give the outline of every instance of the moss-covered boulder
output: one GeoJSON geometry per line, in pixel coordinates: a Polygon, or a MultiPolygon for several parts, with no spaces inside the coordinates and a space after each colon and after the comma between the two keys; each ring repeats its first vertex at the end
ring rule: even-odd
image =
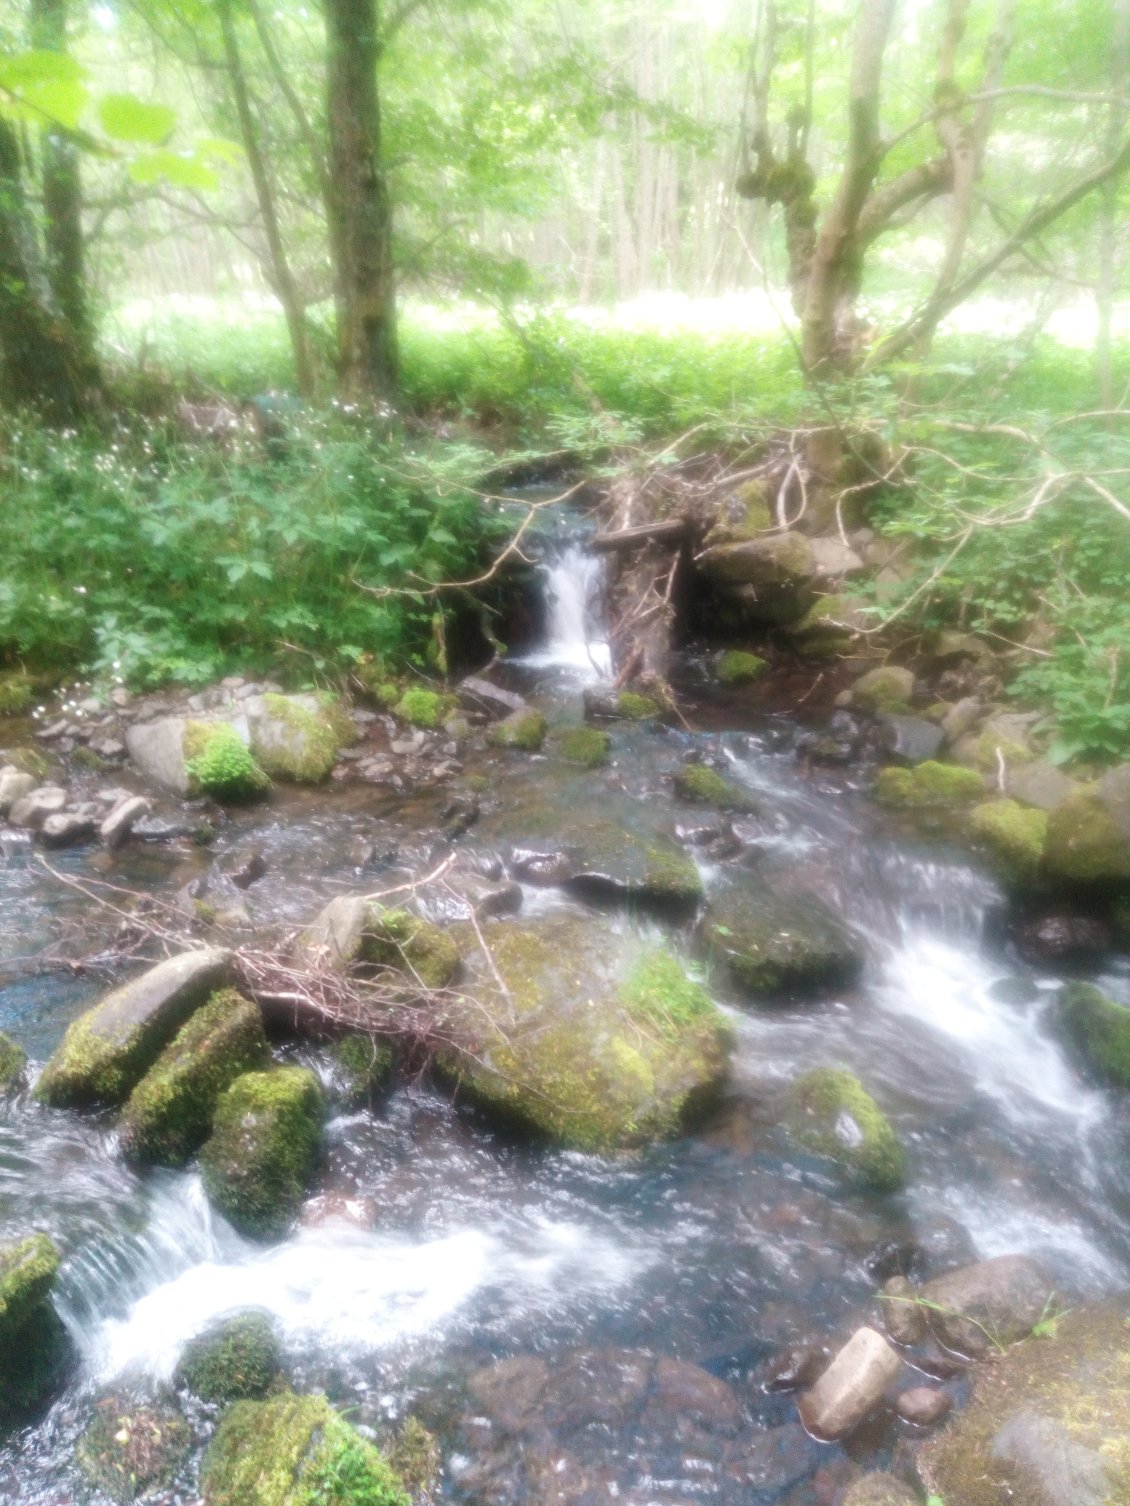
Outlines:
{"type": "Polygon", "coordinates": [[[541,747],[547,734],[548,724],[543,714],[531,706],[516,711],[490,726],[487,733],[487,740],[492,746],[536,753],[541,747]]]}
{"type": "Polygon", "coordinates": [[[1076,981],[1061,989],[1056,1000],[1056,1018],[1059,1031],[1083,1066],[1101,1080],[1119,1088],[1130,1088],[1130,1008],[1109,998],[1091,984],[1076,981]]]}
{"type": "Polygon", "coordinates": [[[217,1099],[240,1075],[267,1064],[269,1053],[259,1008],[232,990],[221,990],[196,1011],[133,1090],[123,1112],[119,1133],[124,1154],[131,1160],[175,1166],[184,1165],[209,1135],[217,1099]]]}
{"type": "Polygon", "coordinates": [[[460,1049],[445,1056],[443,1065],[485,1105],[531,1124],[564,1143],[595,1151],[640,1145],[678,1133],[688,1116],[709,1100],[725,1076],[730,1044],[729,1027],[702,987],[689,978],[678,961],[662,947],[644,944],[587,920],[558,916],[536,925],[503,924],[489,929],[490,963],[468,935],[471,1003],[458,1014],[460,1049]]]}
{"type": "Polygon", "coordinates": [[[963,767],[927,760],[912,768],[890,767],[880,771],[873,790],[874,798],[880,803],[892,808],[917,812],[942,811],[983,800],[985,789],[984,779],[976,771],[963,767]]]}
{"type": "Polygon", "coordinates": [[[239,1077],[216,1102],[212,1132],[201,1153],[201,1175],[209,1199],[241,1233],[264,1240],[283,1234],[299,1208],[318,1161],[321,1145],[322,1093],[316,1076],[306,1069],[290,1066],[267,1072],[253,1072],[239,1077]]]}
{"type": "Polygon", "coordinates": [[[323,1394],[301,1396],[287,1391],[263,1401],[238,1401],[224,1415],[204,1459],[201,1481],[205,1506],[314,1506],[318,1503],[338,1503],[342,1506],[409,1506],[409,1498],[399,1477],[381,1454],[332,1408],[323,1394]]]}
{"type": "Polygon", "coordinates": [[[122,1103],[173,1036],[213,992],[224,987],[229,979],[231,953],[222,949],[204,948],[167,959],[113,992],[71,1024],[36,1085],[36,1096],[46,1103],[61,1106],[122,1103]]]}
{"type": "Polygon", "coordinates": [[[624,690],[607,690],[598,687],[584,691],[584,706],[586,719],[601,720],[618,720],[632,722],[643,722],[657,719],[663,715],[664,707],[655,697],[638,691],[624,690]]]}
{"type": "Polygon", "coordinates": [[[406,689],[393,708],[395,715],[412,725],[425,730],[433,730],[438,727],[450,704],[446,697],[419,686],[406,689]]]}
{"type": "Polygon", "coordinates": [[[368,1035],[350,1034],[333,1043],[329,1051],[331,1066],[331,1083],[333,1095],[346,1107],[352,1108],[362,1106],[388,1086],[394,1066],[394,1057],[391,1045],[368,1035]]]}
{"type": "Polygon", "coordinates": [[[126,1397],[108,1396],[97,1404],[94,1418],[76,1446],[75,1459],[88,1482],[123,1506],[150,1490],[170,1483],[191,1447],[191,1432],[184,1418],[170,1406],[157,1403],[140,1406],[126,1397]]]}
{"type": "Polygon", "coordinates": [[[1005,882],[1010,885],[1024,885],[1032,882],[1041,870],[1048,823],[1047,812],[1036,808],[1023,806],[1011,799],[1005,798],[984,803],[975,807],[969,814],[969,829],[974,839],[986,852],[991,862],[1005,882]]]}
{"type": "Polygon", "coordinates": [[[460,966],[460,951],[449,933],[433,923],[401,909],[385,907],[362,896],[340,896],[328,904],[298,940],[296,951],[305,965],[343,971],[354,970],[371,977],[399,975],[413,983],[432,989],[445,987],[453,980],[460,966]]]}
{"type": "Polygon", "coordinates": [[[868,671],[855,682],[850,693],[850,703],[853,708],[871,713],[886,712],[900,712],[907,708],[914,690],[914,673],[907,668],[885,665],[868,671]]]}
{"type": "Polygon", "coordinates": [[[1118,813],[1106,800],[1101,785],[1092,785],[1069,796],[1049,813],[1045,846],[1045,866],[1049,877],[1084,884],[1130,880],[1130,835],[1118,813]]]}
{"type": "Polygon", "coordinates": [[[630,830],[610,822],[583,821],[571,825],[568,837],[569,870],[563,885],[585,899],[613,899],[640,903],[664,910],[685,910],[697,906],[704,894],[702,879],[692,859],[677,844],[656,830],[630,830]]]}
{"type": "Polygon", "coordinates": [[[852,933],[821,901],[812,896],[782,896],[765,887],[752,885],[722,893],[713,899],[702,929],[708,955],[725,965],[740,989],[756,999],[804,996],[854,984],[862,969],[862,950],[852,933]]]}
{"type": "Polygon", "coordinates": [[[270,787],[270,780],[239,731],[227,721],[187,721],[183,735],[184,766],[188,781],[187,794],[206,793],[221,802],[237,804],[259,799],[270,787]]]}
{"type": "Polygon", "coordinates": [[[322,782],[331,772],[342,748],[356,741],[356,729],[340,701],[332,695],[319,693],[288,695],[268,693],[248,700],[246,709],[251,751],[263,771],[272,778],[310,784],[322,782]]]}
{"type": "Polygon", "coordinates": [[[884,1472],[867,1474],[851,1486],[843,1498],[842,1506],[920,1506],[920,1497],[898,1478],[884,1472]]]}
{"type": "Polygon", "coordinates": [[[789,625],[786,631],[791,645],[805,658],[818,660],[834,658],[858,651],[863,631],[874,624],[874,619],[868,617],[858,602],[840,595],[821,596],[798,621],[789,625]]]}
{"type": "Polygon", "coordinates": [[[740,486],[719,504],[717,518],[705,541],[708,546],[749,540],[778,527],[772,506],[773,498],[772,483],[765,477],[755,477],[740,486]]]}
{"type": "Polygon", "coordinates": [[[753,653],[733,649],[725,650],[716,657],[714,668],[715,674],[720,683],[728,685],[738,685],[751,683],[761,678],[769,669],[768,661],[753,653]]]}
{"type": "Polygon", "coordinates": [[[1130,1307],[1124,1298],[1075,1309],[1041,1326],[1041,1331],[978,1370],[971,1400],[919,1454],[920,1471],[930,1490],[943,1498],[947,1506],[1123,1506],[1130,1498],[1130,1307]]]}
{"type": "Polygon", "coordinates": [[[756,803],[750,793],[704,764],[691,762],[682,766],[673,776],[674,791],[679,798],[690,803],[711,805],[723,810],[750,812],[756,808],[756,803]]]}
{"type": "Polygon", "coordinates": [[[0,1093],[11,1091],[24,1084],[27,1064],[27,1054],[4,1033],[0,1031],[0,1093]]]}
{"type": "Polygon", "coordinates": [[[43,1403],[59,1384],[71,1353],[65,1331],[49,1300],[61,1261],[55,1245],[46,1234],[38,1233],[0,1247],[0,1426],[7,1426],[23,1417],[29,1410],[43,1403]]]}
{"type": "Polygon", "coordinates": [[[554,743],[555,752],[563,761],[580,767],[592,769],[602,767],[609,761],[611,740],[607,732],[591,727],[572,727],[558,734],[554,743]]]}
{"type": "Polygon", "coordinates": [[[901,1143],[883,1112],[853,1074],[843,1069],[821,1068],[805,1073],[790,1088],[787,1121],[790,1132],[801,1146],[831,1160],[851,1178],[882,1192],[898,1191],[905,1182],[905,1154],[901,1143]]]}
{"type": "Polygon", "coordinates": [[[174,1373],[174,1384],[209,1402],[226,1402],[263,1397],[277,1384],[282,1368],[282,1357],[271,1319],[264,1313],[252,1311],[230,1317],[193,1338],[185,1347],[174,1373]]]}

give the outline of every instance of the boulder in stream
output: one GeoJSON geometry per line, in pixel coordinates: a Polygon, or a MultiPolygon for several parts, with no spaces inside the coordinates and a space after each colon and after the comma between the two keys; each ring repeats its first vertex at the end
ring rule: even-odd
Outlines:
{"type": "Polygon", "coordinates": [[[174,1372],[174,1384],[209,1402],[228,1402],[265,1396],[277,1382],[282,1368],[282,1357],[271,1319],[265,1312],[249,1311],[228,1318],[197,1335],[186,1346],[174,1372]]]}
{"type": "Polygon", "coordinates": [[[1107,997],[1094,985],[1077,981],[1060,989],[1056,1003],[1058,1028],[1074,1052],[1087,1068],[1103,1081],[1120,1088],[1130,1088],[1130,1008],[1107,997]]]}
{"type": "Polygon", "coordinates": [[[553,917],[535,925],[503,923],[485,932],[491,955],[489,963],[470,934],[466,938],[470,994],[455,1023],[463,1047],[441,1057],[442,1066],[486,1106],[523,1121],[568,1144],[595,1151],[640,1145],[677,1134],[687,1118],[710,1101],[725,1076],[730,1045],[730,1029],[710,998],[666,949],[620,934],[585,918],[553,917]]]}
{"type": "Polygon", "coordinates": [[[735,783],[725,778],[715,770],[700,762],[688,762],[678,769],[673,776],[673,784],[676,795],[681,799],[690,803],[711,805],[723,810],[750,812],[756,808],[756,803],[751,794],[735,783]]]}
{"type": "Polygon", "coordinates": [[[402,978],[430,989],[447,987],[460,967],[460,951],[449,933],[437,925],[402,909],[385,907],[362,896],[340,896],[328,903],[298,940],[296,951],[306,966],[342,971],[356,969],[370,977],[385,975],[402,978]]]}
{"type": "Polygon", "coordinates": [[[693,910],[704,896],[703,882],[694,861],[652,822],[632,828],[610,820],[578,818],[572,820],[563,836],[540,843],[532,837],[512,846],[511,867],[516,877],[532,883],[561,885],[583,899],[637,903],[667,912],[693,910]]]}
{"type": "Polygon", "coordinates": [[[265,773],[272,778],[308,784],[319,783],[328,777],[342,749],[357,741],[356,728],[339,700],[328,693],[287,694],[266,693],[249,699],[245,704],[251,751],[265,773]]]}
{"type": "Polygon", "coordinates": [[[905,1155],[901,1142],[882,1111],[852,1072],[836,1068],[819,1068],[802,1075],[789,1090],[788,1125],[795,1139],[805,1148],[829,1158],[849,1176],[879,1191],[896,1192],[905,1182],[905,1155]]]}
{"type": "Polygon", "coordinates": [[[59,1252],[47,1234],[37,1233],[0,1247],[0,1424],[7,1426],[31,1409],[45,1401],[59,1383],[69,1355],[69,1345],[63,1326],[49,1300],[60,1262],[59,1252]]]}
{"type": "Polygon", "coordinates": [[[0,1031],[0,1094],[24,1085],[27,1065],[27,1054],[4,1033],[0,1031]]]}
{"type": "Polygon", "coordinates": [[[541,712],[531,707],[525,707],[492,724],[487,733],[487,742],[496,747],[531,752],[537,752],[544,742],[548,728],[547,720],[541,712]]]}
{"type": "Polygon", "coordinates": [[[971,1401],[918,1456],[923,1482],[952,1506],[1111,1506],[1130,1500],[1130,1327],[1124,1298],[1073,1310],[1055,1319],[1042,1335],[1029,1338],[978,1371],[971,1401]]]}
{"type": "Polygon", "coordinates": [[[267,1063],[269,1053],[259,1008],[231,989],[218,992],[196,1011],[133,1090],[122,1115],[120,1134],[123,1151],[130,1160],[177,1166],[184,1164],[210,1134],[217,1098],[239,1076],[267,1063]]]}
{"type": "Polygon", "coordinates": [[[307,1506],[313,1502],[350,1501],[372,1506],[409,1506],[409,1498],[401,1481],[384,1456],[331,1407],[324,1394],[300,1395],[285,1391],[264,1401],[238,1401],[225,1412],[204,1459],[201,1481],[205,1506],[307,1506]]]}
{"type": "Polygon", "coordinates": [[[228,982],[231,953],[219,948],[202,948],[165,960],[113,992],[71,1024],[36,1085],[36,1097],[56,1107],[122,1103],[171,1038],[206,999],[228,982]]]}
{"type": "Polygon", "coordinates": [[[1070,794],[1049,812],[1044,862],[1049,877],[1076,883],[1096,883],[1130,880],[1130,765],[1120,765],[1095,783],[1070,794]]]}
{"type": "Polygon", "coordinates": [[[979,804],[970,812],[969,827],[974,840],[985,849],[992,865],[1004,883],[1010,886],[1021,886],[1032,883],[1042,866],[1048,823],[1047,812],[1034,807],[1024,806],[1009,797],[979,804]]]}
{"type": "Polygon", "coordinates": [[[94,1418],[74,1449],[77,1464],[89,1483],[122,1506],[156,1488],[170,1483],[191,1447],[191,1431],[185,1419],[172,1406],[159,1402],[139,1405],[128,1396],[110,1395],[96,1403],[94,1418]]]}
{"type": "Polygon", "coordinates": [[[801,996],[854,984],[862,969],[862,950],[846,926],[815,896],[782,896],[762,885],[729,890],[712,899],[703,932],[709,954],[725,963],[740,989],[757,999],[801,996]]]}
{"type": "Polygon", "coordinates": [[[201,1174],[208,1197],[238,1231],[252,1238],[267,1239],[283,1234],[298,1210],[317,1163],[321,1146],[322,1092],[316,1076],[307,1069],[291,1066],[265,1072],[251,1072],[237,1078],[216,1103],[212,1134],[201,1152],[201,1174]]]}
{"type": "Polygon", "coordinates": [[[975,1358],[1002,1351],[1005,1347],[1030,1334],[1052,1307],[1055,1296],[1055,1286],[1037,1263],[1026,1255],[1012,1255],[993,1258],[949,1272],[922,1285],[917,1294],[932,1332],[944,1347],[975,1358]]]}
{"type": "Polygon", "coordinates": [[[814,1386],[800,1398],[798,1407],[804,1426],[817,1437],[828,1442],[845,1436],[860,1424],[882,1400],[887,1389],[902,1368],[902,1359],[881,1334],[868,1326],[858,1329],[836,1355],[814,1386]]]}
{"type": "Polygon", "coordinates": [[[608,733],[600,729],[584,726],[564,729],[557,736],[554,742],[555,753],[565,762],[588,769],[603,767],[609,761],[611,741],[608,733]]]}

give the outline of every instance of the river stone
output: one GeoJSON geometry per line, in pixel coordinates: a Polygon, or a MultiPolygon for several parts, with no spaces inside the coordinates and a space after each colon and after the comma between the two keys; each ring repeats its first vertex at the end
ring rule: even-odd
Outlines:
{"type": "Polygon", "coordinates": [[[548,729],[548,723],[541,712],[531,707],[524,707],[490,726],[487,733],[487,741],[492,746],[529,752],[537,752],[544,742],[548,729]]]}
{"type": "Polygon", "coordinates": [[[913,766],[936,757],[944,741],[944,734],[940,726],[925,718],[887,712],[877,718],[884,749],[891,758],[900,763],[913,766]]]}
{"type": "Polygon", "coordinates": [[[905,1154],[900,1141],[882,1111],[853,1074],[842,1069],[822,1068],[805,1073],[790,1087],[787,1120],[792,1135],[805,1148],[829,1158],[849,1176],[879,1191],[889,1192],[899,1190],[905,1181],[905,1154]]]}
{"type": "Polygon", "coordinates": [[[447,1014],[460,1047],[441,1053],[441,1064],[485,1106],[530,1124],[558,1140],[595,1152],[640,1145],[677,1134],[688,1117],[711,1100],[725,1076],[731,1040],[728,1025],[703,989],[688,978],[677,960],[665,949],[616,932],[588,918],[556,916],[533,926],[510,922],[489,928],[490,965],[470,928],[455,926],[471,972],[465,1000],[453,1002],[447,1014]]]}
{"type": "Polygon", "coordinates": [[[780,625],[796,622],[808,611],[813,602],[817,565],[811,541],[799,533],[787,532],[758,537],[750,540],[713,546],[703,551],[696,559],[697,569],[707,581],[727,592],[740,603],[744,616],[751,621],[780,625]]]}
{"type": "Polygon", "coordinates": [[[308,967],[341,971],[356,970],[368,978],[394,975],[430,989],[447,987],[460,967],[460,951],[450,935],[432,922],[401,909],[387,908],[362,896],[338,896],[326,906],[296,942],[297,957],[308,967]]]}
{"type": "Polygon", "coordinates": [[[149,800],[142,796],[130,796],[115,804],[99,825],[99,835],[103,844],[112,851],[124,844],[137,821],[149,813],[151,806],[149,800]]]}
{"type": "Polygon", "coordinates": [[[902,1361],[896,1352],[877,1331],[862,1326],[835,1356],[828,1368],[812,1388],[799,1399],[798,1406],[802,1421],[810,1433],[826,1442],[845,1436],[861,1423],[880,1402],[888,1386],[901,1371],[902,1361]]]}
{"type": "Polygon", "coordinates": [[[631,830],[614,822],[580,817],[569,824],[566,834],[548,841],[525,840],[511,848],[510,865],[515,877],[534,883],[562,885],[582,898],[637,903],[663,910],[692,911],[703,897],[703,883],[695,864],[680,847],[653,825],[631,830]]]}
{"type": "Polygon", "coordinates": [[[872,1473],[855,1482],[843,1497],[842,1506],[919,1506],[919,1497],[910,1488],[897,1478],[887,1473],[872,1473]]]}
{"type": "Polygon", "coordinates": [[[8,765],[0,770],[0,816],[6,816],[15,802],[30,794],[38,786],[35,777],[23,772],[14,766],[8,765]]]}
{"type": "Polygon", "coordinates": [[[88,1482],[122,1506],[170,1482],[191,1447],[192,1433],[184,1418],[172,1407],[162,1403],[138,1405],[128,1397],[113,1395],[102,1398],[96,1405],[94,1418],[75,1447],[75,1460],[88,1482]]]}
{"type": "Polygon", "coordinates": [[[1001,1256],[953,1271],[925,1283],[919,1290],[929,1326],[943,1346],[976,1358],[994,1352],[1029,1334],[1045,1314],[1055,1294],[1055,1286],[1036,1262],[1024,1255],[1001,1256]]]}
{"type": "Polygon", "coordinates": [[[370,1506],[410,1506],[402,1482],[383,1455],[332,1408],[324,1394],[298,1395],[286,1390],[265,1400],[238,1400],[224,1414],[205,1455],[201,1475],[204,1506],[307,1506],[316,1501],[365,1503],[370,1506]]]}
{"type": "Polygon", "coordinates": [[[140,772],[157,783],[181,795],[188,794],[190,782],[185,760],[184,741],[187,719],[181,716],[169,716],[143,723],[135,723],[127,728],[125,734],[126,745],[129,756],[140,772]]]}
{"type": "Polygon", "coordinates": [[[63,848],[87,841],[95,834],[96,822],[91,816],[73,811],[67,811],[48,815],[40,827],[40,835],[44,845],[50,848],[63,848]]]}
{"type": "Polygon", "coordinates": [[[113,992],[71,1024],[36,1085],[35,1093],[42,1101],[57,1106],[121,1103],[156,1059],[161,1050],[198,1007],[228,980],[231,953],[217,948],[201,948],[163,961],[113,992]]]}
{"type": "Polygon", "coordinates": [[[971,1399],[938,1436],[925,1444],[919,1454],[920,1470],[927,1488],[944,1497],[947,1506],[1093,1506],[1112,1506],[1130,1500],[1130,1328],[1125,1297],[1073,1310],[1055,1320],[1052,1332],[1017,1345],[989,1366],[979,1367],[971,1399]]]}
{"type": "Polygon", "coordinates": [[[859,945],[843,923],[821,901],[812,896],[777,895],[765,887],[726,891],[714,897],[702,931],[709,954],[725,962],[739,987],[756,999],[801,996],[852,985],[862,970],[862,955],[859,945]]]}
{"type": "Polygon", "coordinates": [[[210,1134],[216,1101],[238,1076],[268,1062],[269,1052],[259,1009],[233,990],[217,992],[191,1016],[132,1092],[121,1117],[120,1132],[122,1150],[128,1159],[174,1166],[183,1165],[210,1134]]]}
{"type": "Polygon", "coordinates": [[[288,1065],[269,1072],[250,1072],[238,1077],[219,1098],[214,1109],[212,1134],[202,1149],[200,1161],[202,1181],[210,1200],[242,1234],[263,1240],[282,1235],[296,1214],[316,1166],[321,1146],[322,1092],[316,1076],[307,1069],[288,1065]]]}
{"type": "Polygon", "coordinates": [[[884,665],[869,671],[860,677],[851,688],[849,702],[853,708],[874,713],[902,712],[909,702],[914,690],[915,678],[912,671],[903,667],[884,665]]]}
{"type": "Polygon", "coordinates": [[[47,1234],[39,1233],[0,1246],[0,1423],[8,1424],[44,1401],[58,1384],[69,1357],[69,1346],[64,1329],[49,1300],[60,1264],[59,1252],[47,1234]]]}
{"type": "Polygon", "coordinates": [[[244,704],[251,752],[268,777],[303,783],[318,783],[328,777],[342,749],[357,740],[356,730],[340,701],[330,694],[312,693],[289,695],[267,693],[249,698],[244,704]]]}
{"type": "Polygon", "coordinates": [[[1130,1008],[1109,998],[1091,984],[1076,981],[1059,990],[1056,1003],[1058,1029],[1082,1063],[1101,1080],[1119,1088],[1130,1088],[1130,1008]]]}
{"type": "Polygon", "coordinates": [[[923,1310],[916,1300],[917,1295],[913,1285],[905,1276],[893,1276],[884,1283],[880,1304],[887,1333],[894,1342],[904,1346],[920,1344],[926,1337],[927,1327],[923,1310]]]}
{"type": "Polygon", "coordinates": [[[918,1386],[901,1393],[896,1401],[895,1410],[902,1419],[920,1427],[930,1427],[940,1421],[952,1409],[952,1399],[948,1393],[932,1387],[918,1386]]]}
{"type": "Polygon", "coordinates": [[[62,813],[67,803],[67,791],[59,786],[45,785],[38,786],[29,793],[18,798],[12,804],[8,813],[8,820],[14,828],[39,830],[49,817],[62,813]]]}
{"type": "Polygon", "coordinates": [[[527,703],[521,695],[494,684],[480,677],[468,676],[462,680],[456,690],[460,703],[466,710],[485,712],[492,717],[502,717],[525,708],[527,703]]]}

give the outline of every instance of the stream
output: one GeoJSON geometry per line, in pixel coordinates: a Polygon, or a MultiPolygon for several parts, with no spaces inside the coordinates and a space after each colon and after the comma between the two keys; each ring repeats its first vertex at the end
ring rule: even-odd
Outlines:
{"type": "MultiPolygon", "coordinates": [[[[321,1177],[299,1229],[273,1246],[247,1243],[210,1210],[195,1171],[134,1171],[116,1156],[114,1118],[46,1110],[24,1092],[0,1107],[0,1226],[4,1239],[45,1228],[64,1255],[55,1304],[79,1352],[74,1380],[45,1416],[0,1448],[0,1500],[35,1506],[103,1500],[80,1482],[73,1445],[107,1389],[148,1397],[167,1385],[184,1344],[216,1317],[250,1306],[272,1313],[298,1388],[320,1388],[377,1436],[410,1411],[437,1433],[444,1452],[443,1496],[463,1502],[806,1503],[828,1499],[845,1461],[881,1468],[913,1429],[888,1417],[839,1446],[813,1443],[796,1422],[795,1400],[760,1385],[761,1368],[782,1349],[810,1337],[833,1342],[867,1320],[878,1284],[897,1267],[925,1276],[994,1254],[1032,1253],[1050,1270],[1065,1306],[1130,1286],[1130,1110],[1113,1095],[1085,1086],[1046,1023],[1052,994],[1064,979],[1027,968],[1000,939],[996,885],[959,850],[916,839],[868,801],[863,773],[806,767],[795,751],[802,721],[756,713],[756,695],[720,691],[689,651],[679,666],[686,718],[705,732],[616,723],[609,767],[581,772],[546,757],[498,751],[467,753],[464,771],[486,777],[479,819],[461,844],[504,853],[534,812],[566,833],[579,808],[630,829],[643,818],[703,825],[675,806],[665,780],[690,750],[708,747],[758,800],[734,856],[693,847],[709,894],[749,874],[801,883],[835,908],[866,941],[864,979],[840,996],[764,1009],[745,1005],[720,973],[699,974],[732,1020],[737,1038],[727,1098],[696,1133],[636,1156],[605,1158],[553,1148],[502,1132],[427,1080],[404,1081],[371,1110],[332,1113],[321,1177]],[[564,1423],[534,1417],[524,1453],[494,1441],[467,1395],[467,1380],[500,1358],[547,1365],[565,1383],[581,1352],[594,1396],[616,1351],[640,1351],[698,1364],[731,1387],[741,1410],[740,1472],[731,1447],[683,1449],[677,1425],[643,1429],[611,1404],[564,1423]],[[846,1188],[819,1159],[797,1153],[773,1122],[773,1096],[801,1070],[839,1064],[855,1071],[888,1115],[908,1151],[907,1191],[887,1196],[846,1188]],[[529,1458],[538,1451],[578,1484],[557,1494],[539,1486],[529,1458]]],[[[383,860],[420,870],[436,854],[450,787],[394,799],[387,791],[348,786],[277,794],[269,805],[231,813],[206,860],[260,850],[267,870],[245,896],[256,922],[298,927],[332,896],[373,888],[383,860]],[[375,855],[358,867],[358,842],[375,855]]],[[[545,557],[546,629],[543,644],[507,665],[507,680],[561,725],[580,721],[582,691],[609,666],[599,624],[600,564],[567,539],[545,557]]],[[[0,843],[0,960],[32,954],[84,910],[81,896],[54,885],[18,842],[0,843]]],[[[1,981],[0,1024],[41,1066],[70,1021],[97,999],[108,980],[55,975],[1,981]]],[[[186,848],[136,845],[113,859],[113,882],[170,895],[203,859],[186,848]]],[[[607,925],[663,934],[691,958],[690,931],[628,910],[608,911],[607,925]]],[[[524,916],[584,908],[557,889],[524,887],[524,916]]],[[[107,876],[102,853],[76,848],[56,859],[69,874],[107,876]]],[[[174,1485],[146,1499],[196,1501],[199,1447],[174,1485]]],[[[1130,968],[1119,957],[1096,980],[1111,997],[1130,1002],[1130,968]]],[[[322,1070],[314,1047],[280,1047],[322,1070]]]]}

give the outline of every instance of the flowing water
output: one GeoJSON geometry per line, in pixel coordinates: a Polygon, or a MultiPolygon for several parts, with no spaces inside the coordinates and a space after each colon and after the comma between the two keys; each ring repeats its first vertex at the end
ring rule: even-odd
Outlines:
{"type": "MultiPolygon", "coordinates": [[[[867,941],[865,978],[844,996],[764,1010],[743,1007],[720,975],[706,981],[736,1026],[732,1089],[702,1132],[632,1158],[604,1158],[539,1146],[497,1131],[427,1082],[405,1082],[373,1110],[335,1114],[312,1217],[271,1247],[247,1243],[210,1211],[195,1171],[135,1173],[116,1158],[113,1118],[45,1111],[24,1094],[0,1108],[0,1226],[6,1237],[43,1227],[65,1254],[56,1305],[79,1350],[77,1374],[50,1412],[0,1450],[0,1499],[40,1506],[84,1499],[72,1455],[94,1400],[111,1388],[149,1396],[167,1385],[184,1343],[217,1316],[253,1305],[274,1315],[298,1385],[322,1388],[379,1436],[389,1421],[413,1409],[438,1431],[445,1453],[444,1491],[455,1501],[808,1502],[847,1456],[841,1446],[817,1446],[796,1426],[793,1400],[760,1389],[757,1368],[778,1349],[802,1338],[841,1336],[864,1319],[890,1251],[922,1273],[1005,1252],[1032,1252],[1049,1266],[1066,1305],[1130,1285],[1130,1114],[1115,1096],[1083,1086],[1047,1024],[1058,978],[1027,970],[996,938],[997,890],[959,851],[920,843],[885,821],[850,774],[804,771],[788,719],[734,717],[732,730],[707,733],[616,727],[610,767],[581,773],[546,759],[490,752],[466,764],[489,780],[480,820],[462,844],[502,852],[534,815],[566,832],[581,808],[624,825],[677,819],[664,778],[695,747],[714,751],[758,800],[735,856],[699,859],[708,891],[758,880],[800,882],[836,907],[867,941]],[[515,1451],[491,1442],[467,1397],[467,1378],[499,1358],[518,1357],[565,1376],[584,1350],[588,1388],[599,1390],[601,1354],[632,1350],[700,1364],[732,1385],[743,1415],[740,1446],[685,1448],[678,1419],[652,1431],[612,1410],[562,1438],[543,1429],[515,1451]],[[883,1197],[843,1189],[822,1162],[797,1155],[774,1126],[774,1096],[800,1069],[840,1063],[857,1072],[887,1111],[907,1147],[910,1175],[905,1194],[883,1197]],[[563,1481],[575,1469],[596,1493],[557,1496],[536,1485],[528,1456],[546,1448],[563,1481]],[[1005,977],[1031,986],[997,990],[1005,977]]],[[[410,866],[436,853],[445,792],[398,804],[382,792],[328,789],[232,816],[212,856],[260,848],[268,872],[246,895],[256,921],[297,925],[332,895],[373,886],[373,871],[351,866],[356,838],[410,866]]],[[[549,640],[511,670],[558,723],[577,721],[581,688],[605,667],[594,562],[571,544],[547,558],[549,640]]],[[[0,855],[0,958],[26,956],[83,913],[83,899],[47,879],[18,844],[0,855]]],[[[53,975],[2,983],[0,1024],[42,1063],[70,1019],[96,998],[104,980],[53,975]]],[[[199,860],[186,851],[135,851],[116,861],[113,881],[171,893],[199,860]]],[[[852,1441],[856,1461],[883,1463],[907,1427],[889,1421],[852,1441]]],[[[194,1501],[199,1450],[160,1500],[194,1501]]],[[[526,890],[527,914],[578,907],[552,889],[526,890]]],[[[1130,1001],[1126,959],[1113,960],[1099,982],[1114,996],[1130,1001]]],[[[608,926],[658,930],[658,923],[629,911],[606,915],[608,926]]],[[[99,858],[78,852],[65,860],[72,875],[95,871],[99,858]]],[[[690,955],[690,935],[676,926],[666,934],[690,955]]],[[[723,720],[703,680],[700,707],[723,720]]]]}

